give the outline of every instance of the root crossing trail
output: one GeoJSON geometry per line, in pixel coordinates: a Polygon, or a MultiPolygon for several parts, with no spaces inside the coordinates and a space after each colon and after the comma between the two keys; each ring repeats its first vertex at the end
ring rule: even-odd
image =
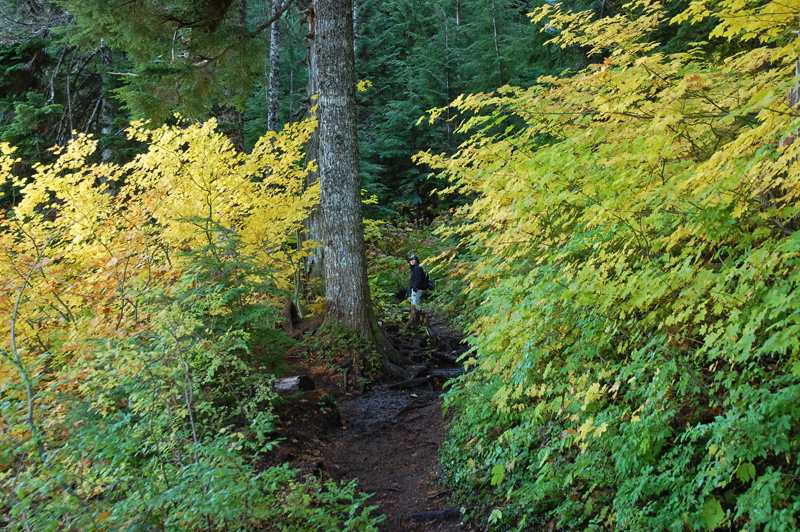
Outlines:
{"type": "Polygon", "coordinates": [[[442,409],[442,386],[449,379],[461,373],[460,366],[452,361],[462,350],[460,339],[437,322],[425,326],[424,351],[417,341],[415,357],[425,368],[421,377],[403,385],[392,383],[372,385],[370,390],[363,393],[342,394],[334,398],[338,407],[328,409],[318,406],[332,394],[329,386],[318,387],[297,399],[293,419],[281,429],[284,440],[276,450],[276,460],[315,475],[344,482],[357,478],[360,491],[374,494],[368,504],[380,506],[378,512],[386,514],[386,520],[379,525],[382,532],[419,531],[444,532],[469,530],[459,525],[461,518],[460,511],[450,499],[451,493],[440,485],[439,451],[446,434],[446,421],[442,409]]]}

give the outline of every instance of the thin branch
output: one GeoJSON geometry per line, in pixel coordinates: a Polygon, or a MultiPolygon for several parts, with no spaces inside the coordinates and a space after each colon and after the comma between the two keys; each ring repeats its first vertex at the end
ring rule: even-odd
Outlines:
{"type": "Polygon", "coordinates": [[[19,310],[23,295],[33,273],[39,268],[44,252],[52,241],[57,237],[54,234],[38,251],[35,259],[28,271],[18,292],[11,318],[10,336],[12,353],[13,357],[9,355],[6,351],[0,349],[0,353],[14,365],[18,368],[25,387],[27,402],[27,414],[26,421],[29,427],[31,433],[31,437],[37,445],[40,458],[46,463],[46,459],[44,449],[44,444],[38,434],[34,417],[34,398],[32,382],[22,362],[17,345],[16,325],[18,320],[19,310]]]}

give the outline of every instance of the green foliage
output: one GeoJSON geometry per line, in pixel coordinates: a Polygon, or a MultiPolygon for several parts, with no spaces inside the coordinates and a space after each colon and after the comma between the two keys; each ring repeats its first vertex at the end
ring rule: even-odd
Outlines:
{"type": "MultiPolygon", "coordinates": [[[[124,526],[153,526],[180,529],[192,528],[198,523],[217,530],[232,526],[267,527],[273,530],[377,530],[366,495],[356,495],[354,482],[346,485],[297,480],[297,472],[281,466],[258,470],[253,460],[271,448],[274,417],[271,413],[270,373],[243,361],[249,335],[239,328],[217,333],[213,324],[218,319],[235,319],[209,276],[197,266],[187,273],[194,283],[179,282],[169,290],[173,302],[165,306],[159,297],[146,296],[140,309],[154,317],[149,329],[124,341],[95,341],[93,349],[71,367],[65,378],[80,379],[79,394],[68,405],[57,389],[44,389],[36,399],[44,408],[36,414],[48,420],[48,433],[70,435],[62,440],[48,440],[46,450],[37,455],[27,435],[11,430],[5,433],[0,468],[5,500],[0,510],[8,517],[8,530],[47,530],[59,525],[88,530],[112,530],[124,526]],[[56,416],[53,409],[66,408],[62,417],[56,416]],[[27,455],[22,468],[18,462],[27,455]]],[[[9,430],[23,422],[13,398],[19,391],[7,382],[1,411],[9,430]]]]}
{"type": "Polygon", "coordinates": [[[425,307],[442,310],[455,317],[455,310],[462,299],[460,292],[461,284],[454,264],[436,264],[431,260],[438,256],[450,256],[453,252],[454,241],[443,240],[433,232],[444,223],[438,218],[430,227],[426,226],[420,227],[406,222],[395,225],[389,222],[367,221],[365,235],[367,249],[370,290],[379,319],[389,322],[404,323],[408,320],[409,301],[398,301],[397,296],[400,289],[409,288],[410,276],[408,257],[413,253],[418,255],[423,261],[422,265],[429,273],[436,286],[436,291],[425,293],[425,307]]]}
{"type": "Polygon", "coordinates": [[[50,144],[43,135],[60,116],[63,111],[63,105],[54,103],[48,104],[42,94],[34,92],[28,92],[23,100],[14,103],[14,121],[0,131],[0,137],[3,141],[17,145],[29,152],[40,154],[50,144]]]}
{"type": "MultiPolygon", "coordinates": [[[[373,86],[360,101],[360,115],[365,126],[362,136],[362,159],[369,164],[385,186],[381,199],[392,204],[393,210],[407,219],[431,221],[452,199],[436,194],[446,183],[411,163],[411,155],[435,145],[440,150],[453,151],[458,141],[453,125],[446,122],[436,127],[422,127],[416,122],[428,109],[446,105],[461,92],[496,88],[497,80],[485,80],[487,55],[494,57],[494,48],[481,55],[477,53],[475,39],[483,39],[485,13],[467,9],[451,1],[422,2],[418,0],[397,0],[390,2],[365,1],[359,8],[359,35],[357,51],[357,76],[372,81],[373,86]]],[[[534,28],[519,17],[512,19],[506,11],[520,12],[520,6],[512,7],[501,1],[504,12],[498,12],[500,38],[516,42],[505,51],[534,50],[524,40],[526,36],[537,37],[534,28]]],[[[514,57],[507,66],[508,71],[516,74],[528,68],[523,60],[514,57]]]]}
{"type": "Polygon", "coordinates": [[[51,2],[5,1],[3,12],[9,23],[0,29],[0,140],[15,145],[19,158],[17,172],[28,176],[34,173],[34,164],[52,161],[54,157],[50,151],[57,144],[63,145],[78,132],[92,133],[101,140],[102,158],[106,161],[128,160],[140,145],[128,142],[122,134],[129,122],[128,115],[120,111],[113,98],[126,76],[110,75],[127,70],[121,54],[100,46],[99,38],[84,50],[64,44],[55,34],[69,33],[74,27],[71,17],[51,2]]]}
{"type": "Polygon", "coordinates": [[[777,3],[694,3],[674,23],[714,20],[710,38],[732,39],[737,53],[721,61],[702,50],[665,54],[649,38],[665,19],[660,5],[637,1],[624,7],[620,16],[592,21],[592,16],[545,6],[533,19],[553,27],[555,45],[580,46],[600,56],[598,62],[571,78],[544,77],[538,86],[460,98],[452,104],[464,113],[463,131],[472,134],[453,157],[419,155],[475,201],[460,209],[446,233],[460,239],[472,312],[473,349],[465,363],[474,369],[460,379],[445,401],[457,413],[444,459],[447,478],[499,530],[543,526],[587,530],[793,530],[800,520],[798,366],[800,232],[798,228],[798,120],[784,102],[795,81],[797,12],[777,3]]]}
{"type": "Polygon", "coordinates": [[[288,467],[262,467],[258,461],[273,445],[275,354],[289,342],[275,327],[278,305],[293,272],[282,270],[279,249],[317,200],[313,190],[300,190],[305,173],[301,149],[313,125],[298,122],[273,139],[262,139],[249,157],[236,153],[210,122],[148,130],[132,127],[130,135],[148,143],[148,150],[126,165],[87,163],[98,143],[82,135],[57,152],[54,163],[37,165],[35,178],[26,183],[11,171],[18,162],[8,144],[0,144],[0,185],[10,182],[21,187],[20,198],[11,212],[3,213],[0,235],[0,308],[6,319],[0,323],[0,521],[8,530],[113,530],[137,528],[179,529],[376,530],[372,508],[353,486],[299,479],[288,467]],[[116,195],[109,194],[108,182],[119,182],[125,178],[116,195]]]}
{"type": "Polygon", "coordinates": [[[322,368],[327,372],[340,372],[341,378],[341,387],[344,391],[357,390],[362,391],[369,382],[380,374],[382,362],[373,342],[350,330],[346,330],[336,320],[325,320],[314,334],[302,341],[299,347],[306,361],[322,368]]]}
{"type": "Polygon", "coordinates": [[[191,0],[176,0],[168,2],[85,1],[59,0],[58,4],[74,16],[75,24],[64,31],[70,42],[85,47],[94,47],[100,38],[113,48],[124,51],[132,62],[132,71],[125,85],[119,89],[119,94],[134,118],[149,118],[159,122],[166,120],[176,111],[188,116],[205,119],[211,106],[216,103],[242,109],[251,95],[254,78],[264,70],[261,52],[265,48],[263,28],[247,27],[258,19],[241,11],[237,2],[199,2],[191,0]]]}
{"type": "MultiPolygon", "coordinates": [[[[306,39],[309,29],[300,12],[301,6],[291,5],[281,20],[280,88],[279,105],[279,124],[291,123],[303,118],[307,118],[306,114],[309,108],[307,96],[308,70],[306,66],[308,41],[306,39]]],[[[253,92],[245,107],[245,131],[248,150],[267,130],[267,107],[266,102],[269,80],[269,76],[264,73],[255,80],[253,92]]],[[[249,7],[254,13],[251,18],[259,22],[269,20],[270,2],[264,2],[260,10],[255,6],[249,7]]],[[[269,46],[265,45],[261,51],[264,65],[268,64],[269,46]]]]}
{"type": "MultiPolygon", "coordinates": [[[[63,104],[47,100],[43,91],[45,69],[53,59],[47,52],[47,42],[41,39],[33,39],[22,42],[0,46],[0,107],[0,141],[11,143],[19,147],[20,153],[26,160],[35,159],[42,160],[53,142],[51,129],[56,130],[56,124],[61,118],[64,108],[63,104]]],[[[12,191],[9,183],[4,190],[0,190],[0,194],[9,195],[12,191]]],[[[6,203],[7,199],[0,195],[0,202],[6,203]]]]}

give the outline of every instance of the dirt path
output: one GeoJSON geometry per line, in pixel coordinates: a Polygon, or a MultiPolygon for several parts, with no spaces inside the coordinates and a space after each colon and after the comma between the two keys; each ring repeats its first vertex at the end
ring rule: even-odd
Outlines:
{"type": "MultiPolygon", "coordinates": [[[[374,494],[369,503],[380,507],[378,511],[386,514],[386,519],[380,526],[381,532],[420,531],[443,532],[469,530],[459,526],[461,518],[459,511],[450,499],[450,493],[440,485],[439,449],[445,437],[446,423],[442,410],[442,386],[447,379],[460,371],[458,364],[448,364],[440,358],[426,357],[429,374],[426,384],[405,389],[392,388],[392,384],[375,384],[366,393],[337,395],[329,382],[297,399],[292,416],[284,424],[279,435],[285,439],[274,452],[277,461],[319,476],[345,482],[357,477],[360,491],[374,494]],[[338,408],[327,402],[332,397],[338,408]]],[[[428,324],[425,350],[429,353],[437,348],[452,356],[456,355],[452,340],[454,336],[440,324],[428,324]],[[446,335],[450,340],[441,341],[437,334],[446,335]]]]}
{"type": "Polygon", "coordinates": [[[441,469],[438,464],[439,450],[445,434],[440,395],[436,390],[396,392],[389,390],[378,390],[369,394],[340,403],[340,411],[346,427],[336,438],[328,453],[332,476],[341,479],[360,478],[360,489],[368,493],[375,493],[374,499],[388,518],[381,526],[382,531],[426,530],[457,531],[460,515],[449,500],[449,492],[443,490],[439,484],[441,469]]]}

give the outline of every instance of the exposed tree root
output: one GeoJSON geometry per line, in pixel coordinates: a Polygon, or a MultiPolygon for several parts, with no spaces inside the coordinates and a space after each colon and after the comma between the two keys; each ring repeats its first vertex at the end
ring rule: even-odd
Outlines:
{"type": "MultiPolygon", "coordinates": [[[[375,323],[366,334],[362,333],[373,345],[381,358],[382,368],[384,375],[397,380],[406,380],[410,378],[410,373],[403,367],[414,364],[404,353],[408,350],[399,350],[392,342],[384,330],[375,323]]],[[[324,313],[315,315],[308,318],[301,318],[294,303],[290,298],[286,298],[284,306],[283,318],[284,318],[283,326],[288,335],[295,339],[299,339],[306,333],[312,334],[324,324],[329,323],[328,318],[324,313]]],[[[358,372],[358,364],[356,360],[354,370],[358,372]]],[[[330,324],[336,328],[335,323],[330,324]]]]}

